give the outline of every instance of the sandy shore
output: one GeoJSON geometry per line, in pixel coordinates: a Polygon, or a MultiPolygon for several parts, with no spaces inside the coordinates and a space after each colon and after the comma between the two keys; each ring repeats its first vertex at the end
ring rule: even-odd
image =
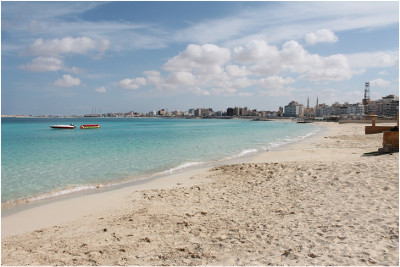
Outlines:
{"type": "Polygon", "coordinates": [[[377,151],[382,142],[382,134],[364,135],[364,124],[346,124],[322,123],[328,130],[324,135],[312,138],[283,150],[259,154],[241,163],[215,167],[211,169],[198,169],[157,179],[145,184],[57,201],[22,211],[2,218],[2,265],[399,265],[399,208],[399,160],[398,153],[375,156],[363,153],[377,151]]]}

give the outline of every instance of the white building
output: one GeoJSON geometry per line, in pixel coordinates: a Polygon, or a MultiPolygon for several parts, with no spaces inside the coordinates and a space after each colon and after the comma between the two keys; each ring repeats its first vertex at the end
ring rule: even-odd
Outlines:
{"type": "Polygon", "coordinates": [[[348,114],[355,115],[364,115],[364,105],[363,105],[360,103],[355,103],[357,104],[352,104],[348,105],[347,110],[348,108],[348,114]]]}
{"type": "Polygon", "coordinates": [[[302,117],[304,114],[304,106],[301,104],[296,103],[298,102],[292,101],[288,104],[288,105],[284,107],[284,116],[287,117],[302,117]]]}
{"type": "Polygon", "coordinates": [[[319,104],[316,109],[316,115],[314,116],[319,117],[329,116],[332,115],[332,110],[331,106],[329,106],[325,104],[319,104]]]}

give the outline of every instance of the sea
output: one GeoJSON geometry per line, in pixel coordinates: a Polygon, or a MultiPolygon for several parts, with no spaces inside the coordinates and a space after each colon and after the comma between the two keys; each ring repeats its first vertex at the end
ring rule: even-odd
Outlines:
{"type": "Polygon", "coordinates": [[[320,128],[312,124],[299,124],[289,121],[255,121],[243,119],[183,119],[161,118],[1,118],[1,196],[2,206],[24,203],[66,195],[76,192],[141,180],[145,180],[156,175],[173,173],[209,164],[247,156],[264,151],[278,149],[285,145],[296,142],[317,133],[320,128]],[[73,130],[51,129],[49,125],[73,123],[78,127],[73,130]],[[81,124],[101,124],[101,129],[78,129],[81,124]]]}

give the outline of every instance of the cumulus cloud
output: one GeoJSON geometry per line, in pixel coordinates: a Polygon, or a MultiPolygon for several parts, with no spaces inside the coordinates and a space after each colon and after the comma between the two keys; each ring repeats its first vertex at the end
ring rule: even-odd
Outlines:
{"type": "Polygon", "coordinates": [[[252,40],[244,46],[234,47],[234,60],[240,63],[245,64],[255,63],[267,61],[271,62],[275,62],[279,57],[279,52],[277,47],[268,45],[267,41],[261,40],[252,40]]]}
{"type": "Polygon", "coordinates": [[[230,49],[220,47],[216,45],[210,44],[201,45],[189,44],[185,50],[178,55],[168,60],[163,67],[164,70],[171,72],[181,72],[179,71],[193,72],[196,74],[210,75],[215,75],[220,74],[223,70],[221,66],[230,60],[230,49]]]}
{"type": "Polygon", "coordinates": [[[318,62],[312,69],[308,71],[309,72],[301,77],[311,81],[337,81],[346,80],[351,78],[353,74],[347,59],[344,55],[337,54],[339,55],[334,55],[324,58],[320,57],[318,62]]]}
{"type": "Polygon", "coordinates": [[[61,87],[70,87],[77,86],[81,85],[81,82],[79,78],[75,78],[70,75],[65,74],[64,76],[63,74],[63,78],[59,79],[54,82],[54,85],[61,87]]]}
{"type": "Polygon", "coordinates": [[[379,78],[377,79],[371,80],[370,83],[371,86],[382,87],[386,87],[390,85],[390,82],[386,80],[379,78]]]}
{"type": "Polygon", "coordinates": [[[95,91],[97,93],[106,93],[106,89],[103,85],[102,87],[96,88],[95,91]]]}
{"type": "Polygon", "coordinates": [[[64,63],[61,59],[54,57],[40,57],[33,59],[30,63],[20,66],[21,69],[32,72],[36,72],[55,71],[62,70],[66,67],[64,67],[64,63]]]}
{"type": "Polygon", "coordinates": [[[158,86],[160,86],[162,81],[161,73],[157,71],[151,70],[153,71],[144,71],[143,73],[146,77],[146,81],[148,84],[152,84],[158,86]]]}
{"type": "Polygon", "coordinates": [[[131,79],[126,79],[122,80],[118,83],[119,87],[126,89],[130,89],[135,90],[139,88],[141,86],[146,85],[146,79],[142,77],[137,78],[131,79]]]}
{"type": "Polygon", "coordinates": [[[121,88],[135,89],[145,85],[151,85],[160,90],[184,90],[197,94],[232,95],[247,94],[241,90],[255,85],[264,89],[263,93],[267,92],[271,95],[281,95],[277,90],[284,90],[285,95],[295,89],[288,89],[288,85],[295,83],[295,79],[287,76],[294,73],[299,78],[314,82],[325,81],[339,81],[350,79],[355,72],[350,67],[348,60],[345,55],[338,54],[325,57],[309,53],[302,45],[295,41],[288,41],[282,45],[281,49],[262,40],[253,40],[246,45],[233,48],[231,53],[230,49],[211,44],[199,45],[189,44],[184,51],[169,59],[162,67],[166,74],[162,75],[159,71],[153,70],[143,72],[144,77],[123,80],[118,83],[121,88]]]}
{"type": "Polygon", "coordinates": [[[226,67],[226,71],[230,76],[235,77],[244,77],[248,75],[249,73],[245,66],[231,65],[227,65],[226,67]]]}
{"type": "Polygon", "coordinates": [[[260,79],[258,84],[264,88],[271,89],[281,89],[285,86],[289,84],[294,83],[295,81],[292,77],[284,78],[280,76],[271,76],[269,77],[260,79]]]}
{"type": "Polygon", "coordinates": [[[41,38],[34,41],[29,47],[29,53],[34,55],[41,56],[57,56],[63,54],[85,54],[91,51],[96,51],[102,54],[108,49],[110,45],[110,41],[106,39],[98,40],[100,41],[94,40],[88,37],[80,37],[76,38],[70,37],[64,37],[66,38],[59,39],[45,40],[41,38]]]}
{"type": "Polygon", "coordinates": [[[234,49],[234,59],[238,62],[246,65],[251,75],[277,75],[286,71],[294,73],[303,73],[302,78],[312,81],[323,81],[321,80],[336,81],[345,80],[351,78],[353,73],[350,67],[347,57],[341,54],[324,57],[317,54],[311,54],[306,50],[297,42],[292,40],[284,43],[280,51],[277,47],[268,45],[265,41],[252,41],[243,47],[241,46],[234,49]]]}
{"type": "Polygon", "coordinates": [[[334,43],[338,41],[338,37],[332,31],[328,29],[321,29],[314,33],[307,33],[305,39],[308,44],[313,45],[319,43],[334,43]]]}
{"type": "Polygon", "coordinates": [[[191,86],[195,85],[195,78],[193,74],[190,72],[182,71],[180,72],[174,72],[169,75],[166,79],[165,81],[167,85],[172,87],[187,86],[191,86]]]}

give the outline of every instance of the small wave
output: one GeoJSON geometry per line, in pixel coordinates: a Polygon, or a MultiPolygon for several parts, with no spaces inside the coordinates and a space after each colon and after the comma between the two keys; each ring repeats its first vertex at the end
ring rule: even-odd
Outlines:
{"type": "Polygon", "coordinates": [[[78,192],[100,188],[104,185],[88,185],[72,186],[65,188],[37,195],[21,198],[9,201],[2,203],[2,207],[9,207],[17,205],[24,203],[29,203],[46,199],[59,197],[73,193],[78,192]]]}
{"type": "Polygon", "coordinates": [[[221,161],[234,159],[237,158],[242,157],[249,154],[258,152],[258,149],[247,149],[249,150],[244,150],[239,153],[239,154],[229,157],[226,158],[221,160],[221,161]]]}
{"type": "Polygon", "coordinates": [[[287,145],[295,143],[310,137],[318,133],[319,131],[317,130],[315,131],[309,132],[303,135],[291,137],[288,137],[276,140],[276,142],[273,142],[269,143],[267,148],[266,149],[266,150],[273,149],[278,149],[287,145]]]}
{"type": "Polygon", "coordinates": [[[250,150],[245,150],[239,153],[236,157],[240,157],[244,156],[248,154],[255,153],[259,150],[256,149],[248,149],[250,150]]]}
{"type": "Polygon", "coordinates": [[[190,167],[202,165],[204,163],[202,162],[187,162],[182,164],[181,164],[177,166],[163,172],[160,173],[164,174],[170,174],[190,167]]]}

